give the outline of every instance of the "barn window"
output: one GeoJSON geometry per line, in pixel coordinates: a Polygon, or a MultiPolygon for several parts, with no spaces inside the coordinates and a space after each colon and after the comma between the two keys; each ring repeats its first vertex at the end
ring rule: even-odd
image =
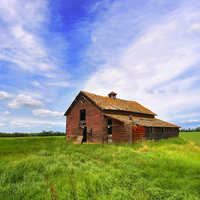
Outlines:
{"type": "Polygon", "coordinates": [[[171,132],[174,132],[174,128],[171,128],[171,132]]]}
{"type": "Polygon", "coordinates": [[[85,98],[83,96],[81,99],[82,104],[83,103],[85,102],[85,98]]]}
{"type": "Polygon", "coordinates": [[[161,128],[162,133],[164,133],[164,127],[161,128]]]}
{"type": "Polygon", "coordinates": [[[153,133],[153,127],[150,127],[149,130],[150,133],[153,133]]]}
{"type": "Polygon", "coordinates": [[[86,119],[86,110],[80,110],[80,121],[85,121],[86,119]]]}

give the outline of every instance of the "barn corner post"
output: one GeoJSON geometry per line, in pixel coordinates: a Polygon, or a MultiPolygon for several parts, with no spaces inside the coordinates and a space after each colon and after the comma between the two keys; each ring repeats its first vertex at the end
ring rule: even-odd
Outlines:
{"type": "Polygon", "coordinates": [[[66,120],[65,132],[65,137],[67,141],[69,139],[68,136],[67,126],[68,128],[67,123],[67,115],[64,114],[64,115],[66,118],[65,122],[66,120]]]}
{"type": "Polygon", "coordinates": [[[133,138],[132,133],[133,135],[132,129],[132,125],[130,125],[130,142],[128,143],[132,144],[132,136],[133,138]]]}
{"type": "Polygon", "coordinates": [[[104,142],[104,113],[102,113],[102,145],[104,142]]]}

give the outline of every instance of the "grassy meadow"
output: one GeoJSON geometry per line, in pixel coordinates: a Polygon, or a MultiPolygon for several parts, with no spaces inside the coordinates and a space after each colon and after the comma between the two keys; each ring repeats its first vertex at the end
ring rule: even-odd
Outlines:
{"type": "Polygon", "coordinates": [[[31,199],[42,199],[46,200],[69,199],[100,199],[104,200],[111,199],[115,200],[130,199],[193,199],[200,199],[200,147],[190,142],[179,138],[157,141],[138,142],[132,145],[124,144],[73,144],[68,140],[63,137],[41,137],[33,138],[0,138],[0,199],[10,200],[31,199]]]}
{"type": "Polygon", "coordinates": [[[196,143],[196,144],[200,146],[200,132],[180,132],[179,135],[179,137],[184,139],[189,140],[196,143]]]}

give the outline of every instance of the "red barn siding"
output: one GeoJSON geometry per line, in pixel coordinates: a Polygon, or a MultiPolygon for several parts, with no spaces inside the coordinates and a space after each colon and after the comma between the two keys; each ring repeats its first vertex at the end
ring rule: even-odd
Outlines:
{"type": "Polygon", "coordinates": [[[146,138],[146,137],[148,133],[148,128],[141,126],[137,126],[139,127],[132,126],[132,143],[133,143],[141,139],[142,138],[146,138]]]}
{"type": "Polygon", "coordinates": [[[79,99],[77,103],[71,111],[67,117],[66,136],[67,139],[70,138],[74,140],[76,140],[77,136],[79,135],[83,135],[83,129],[79,128],[78,129],[79,123],[85,122],[87,127],[91,127],[92,129],[92,138],[88,133],[87,136],[87,142],[102,142],[102,127],[103,119],[101,111],[94,106],[87,98],[85,98],[85,102],[83,104],[79,99]],[[82,110],[85,109],[86,111],[86,120],[84,121],[80,121],[80,110],[82,110]]]}
{"type": "Polygon", "coordinates": [[[130,143],[130,135],[131,131],[130,129],[130,125],[128,125],[124,123],[117,123],[117,121],[113,120],[113,142],[119,143],[120,142],[130,143]]]}
{"type": "MultiPolygon", "coordinates": [[[[118,143],[122,142],[126,143],[130,143],[130,134],[131,132],[130,125],[118,121],[113,119],[112,124],[112,142],[114,143],[118,143]]],[[[107,119],[109,118],[105,117],[104,116],[103,131],[103,142],[106,143],[107,143],[108,139],[107,138],[107,119]]]]}

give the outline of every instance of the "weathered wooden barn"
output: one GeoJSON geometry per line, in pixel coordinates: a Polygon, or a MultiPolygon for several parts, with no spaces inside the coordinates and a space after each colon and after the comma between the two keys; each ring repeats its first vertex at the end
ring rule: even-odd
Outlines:
{"type": "Polygon", "coordinates": [[[162,139],[179,136],[179,129],[180,127],[164,121],[155,118],[156,114],[151,111],[138,103],[134,101],[123,100],[116,98],[116,93],[112,92],[106,97],[82,91],[80,91],[64,115],[66,116],[66,138],[74,140],[80,143],[84,142],[101,143],[123,142],[132,144],[136,141],[143,139],[162,139]]]}

